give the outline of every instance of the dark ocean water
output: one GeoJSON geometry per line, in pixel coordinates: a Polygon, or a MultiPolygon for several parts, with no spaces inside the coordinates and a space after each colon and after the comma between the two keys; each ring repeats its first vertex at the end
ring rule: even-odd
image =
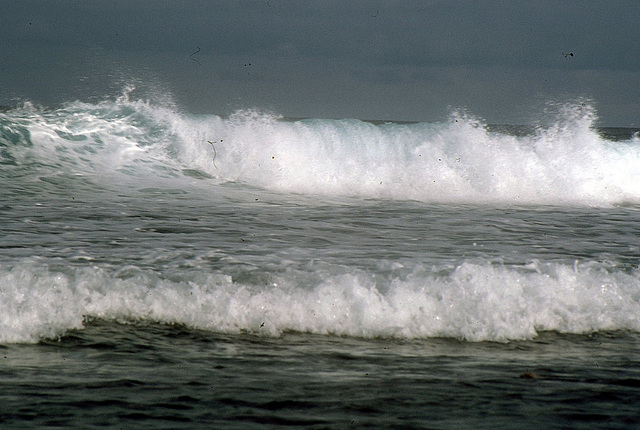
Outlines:
{"type": "Polygon", "coordinates": [[[79,331],[73,331],[59,341],[44,341],[37,345],[13,345],[3,348],[3,401],[1,417],[4,428],[80,427],[85,428],[360,428],[527,428],[637,428],[640,384],[638,333],[606,332],[587,335],[544,333],[532,340],[506,343],[472,343],[450,339],[407,340],[367,339],[295,333],[287,333],[276,338],[251,335],[226,335],[177,326],[96,322],[79,331]]]}
{"type": "Polygon", "coordinates": [[[640,226],[640,142],[636,129],[594,129],[595,113],[589,106],[560,106],[553,121],[529,127],[488,126],[465,113],[454,113],[447,123],[394,123],[318,119],[288,120],[255,111],[241,111],[229,117],[191,114],[126,97],[94,104],[75,102],[49,111],[28,105],[0,113],[0,416],[3,428],[498,428],[640,428],[640,226]]]}

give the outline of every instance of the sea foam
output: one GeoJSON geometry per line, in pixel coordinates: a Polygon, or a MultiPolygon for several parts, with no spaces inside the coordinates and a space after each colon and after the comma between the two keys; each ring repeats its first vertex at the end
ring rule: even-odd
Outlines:
{"type": "Polygon", "coordinates": [[[309,264],[305,269],[271,276],[269,285],[237,281],[222,272],[184,271],[166,276],[133,266],[112,270],[95,266],[66,267],[31,259],[18,263],[0,265],[0,343],[27,343],[60,336],[70,329],[81,329],[86,321],[96,318],[124,322],[154,322],[166,324],[182,324],[189,327],[225,333],[248,333],[275,337],[287,331],[377,338],[419,339],[433,337],[449,337],[471,341],[503,341],[534,338],[540,331],[552,330],[567,333],[587,333],[603,330],[640,330],[640,272],[618,270],[599,263],[582,263],[571,266],[533,261],[529,265],[509,266],[498,264],[466,262],[445,270],[416,265],[407,274],[383,276],[356,269],[309,264]]]}
{"type": "MultiPolygon", "coordinates": [[[[312,193],[386,199],[406,199],[430,202],[546,204],[582,204],[593,205],[640,201],[640,147],[637,142],[612,142],[604,140],[593,128],[594,112],[586,106],[578,112],[565,113],[556,123],[525,136],[515,136],[489,131],[485,125],[468,115],[454,113],[448,123],[374,124],[356,120],[306,120],[291,122],[253,112],[239,113],[225,120],[216,119],[205,134],[216,141],[217,160],[214,168],[207,156],[197,161],[199,168],[227,180],[239,181],[277,191],[307,194],[312,193]]],[[[196,162],[192,154],[189,159],[196,162]]]]}

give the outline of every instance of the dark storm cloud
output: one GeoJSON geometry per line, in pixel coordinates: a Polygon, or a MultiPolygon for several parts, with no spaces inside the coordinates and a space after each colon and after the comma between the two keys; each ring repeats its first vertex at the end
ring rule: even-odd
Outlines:
{"type": "Polygon", "coordinates": [[[0,87],[4,104],[8,95],[31,97],[40,93],[36,77],[48,73],[49,85],[62,89],[80,76],[93,76],[92,85],[98,85],[97,75],[114,75],[108,68],[119,68],[122,74],[154,75],[174,90],[179,101],[198,109],[224,110],[236,104],[268,106],[292,115],[371,116],[419,120],[445,111],[447,106],[465,106],[492,120],[515,120],[504,116],[527,98],[591,96],[597,102],[601,115],[611,121],[638,122],[640,53],[636,47],[639,35],[640,2],[558,1],[312,1],[127,1],[76,1],[6,2],[3,8],[0,48],[4,54],[0,87]]]}

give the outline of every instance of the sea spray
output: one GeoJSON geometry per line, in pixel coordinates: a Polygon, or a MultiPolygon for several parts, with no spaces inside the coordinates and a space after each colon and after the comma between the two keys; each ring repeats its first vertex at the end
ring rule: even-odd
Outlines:
{"type": "Polygon", "coordinates": [[[517,136],[488,131],[485,125],[466,115],[455,114],[449,123],[385,124],[376,125],[358,120],[305,120],[289,122],[267,115],[256,118],[256,114],[238,115],[223,121],[217,120],[210,133],[225,141],[217,147],[218,168],[215,172],[205,163],[199,167],[228,180],[245,182],[257,186],[282,192],[334,195],[372,198],[416,200],[426,202],[608,205],[613,203],[636,202],[640,196],[639,173],[640,148],[635,142],[607,142],[593,128],[592,114],[587,111],[584,117],[558,118],[559,123],[547,128],[539,128],[533,135],[517,136]]]}
{"type": "Polygon", "coordinates": [[[239,111],[228,117],[184,114],[171,108],[123,98],[92,104],[76,102],[55,110],[39,110],[29,106],[0,114],[3,164],[23,168],[30,166],[48,176],[64,174],[96,178],[96,182],[120,180],[138,181],[185,176],[222,182],[239,182],[277,192],[316,195],[459,203],[607,205],[638,202],[640,198],[640,145],[637,139],[615,142],[604,139],[593,127],[596,116],[592,107],[559,109],[555,122],[523,135],[493,131],[479,120],[465,113],[453,113],[449,121],[441,123],[377,124],[353,119],[335,120],[320,119],[288,120],[276,115],[252,110],[239,111]]]}

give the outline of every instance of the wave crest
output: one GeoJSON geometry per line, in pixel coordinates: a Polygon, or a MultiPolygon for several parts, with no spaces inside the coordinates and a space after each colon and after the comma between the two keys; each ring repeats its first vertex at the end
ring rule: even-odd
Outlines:
{"type": "Polygon", "coordinates": [[[76,102],[51,112],[30,106],[0,114],[2,164],[34,168],[33,174],[64,172],[89,176],[127,176],[139,181],[143,175],[175,179],[177,188],[184,186],[180,178],[216,179],[214,183],[237,182],[285,193],[389,199],[407,199],[427,202],[602,205],[640,202],[640,144],[637,139],[615,142],[602,138],[594,128],[595,109],[584,103],[566,105],[557,109],[550,125],[527,130],[512,128],[505,130],[489,126],[466,112],[454,112],[446,123],[375,123],[351,119],[335,120],[320,119],[288,120],[277,115],[253,110],[238,111],[228,117],[209,115],[188,115],[171,108],[133,99],[126,93],[116,100],[92,104],[76,102]]]}
{"type": "Polygon", "coordinates": [[[97,318],[126,322],[149,321],[170,324],[177,323],[195,328],[227,333],[247,332],[274,337],[289,331],[374,338],[378,337],[408,339],[436,337],[449,337],[473,341],[503,341],[534,338],[539,331],[553,330],[568,333],[587,333],[602,330],[640,330],[637,316],[640,311],[640,274],[637,269],[628,270],[587,262],[572,266],[556,263],[543,264],[535,261],[523,266],[467,262],[446,270],[431,270],[421,265],[411,268],[407,274],[382,276],[344,267],[314,266],[277,275],[264,274],[259,283],[236,280],[224,273],[182,272],[164,276],[131,265],[114,271],[94,266],[64,268],[35,261],[24,261],[15,265],[0,265],[0,316],[0,343],[31,342],[62,335],[68,329],[81,329],[86,319],[97,318]]]}

